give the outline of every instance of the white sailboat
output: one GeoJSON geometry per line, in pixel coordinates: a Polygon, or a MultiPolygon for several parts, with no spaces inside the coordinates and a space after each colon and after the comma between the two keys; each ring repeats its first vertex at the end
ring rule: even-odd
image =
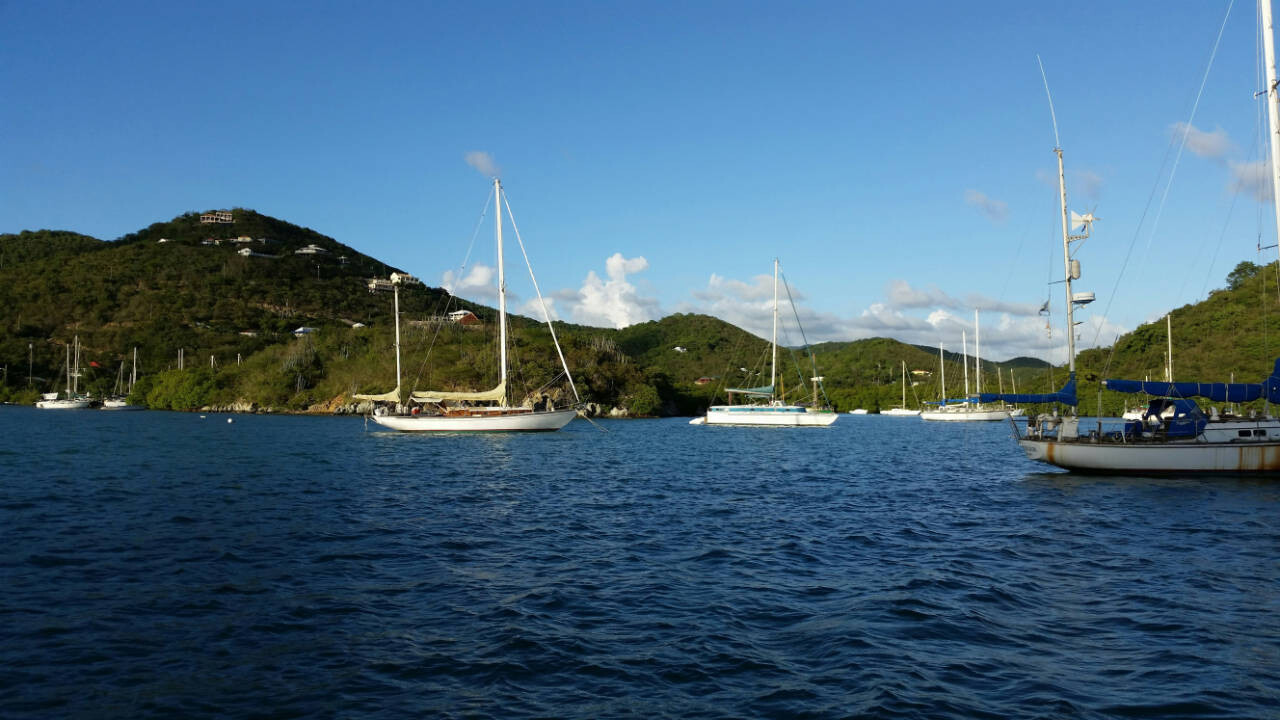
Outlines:
{"type": "Polygon", "coordinates": [[[36,403],[36,407],[42,409],[81,409],[88,408],[91,403],[91,398],[79,394],[78,388],[79,370],[79,348],[78,335],[74,340],[74,360],[73,356],[72,345],[67,345],[67,354],[66,367],[67,371],[65,395],[59,399],[56,393],[45,394],[42,399],[36,403]]]}
{"type": "Polygon", "coordinates": [[[920,416],[921,410],[911,410],[906,407],[905,392],[906,388],[905,361],[902,361],[902,398],[900,406],[881,411],[880,415],[897,416],[920,416]]]}
{"type": "Polygon", "coordinates": [[[123,371],[124,365],[122,361],[118,375],[117,382],[113,396],[103,399],[102,410],[144,410],[143,406],[129,404],[127,398],[136,382],[137,376],[137,350],[136,346],[133,350],[133,361],[131,373],[127,386],[123,381],[123,371]]]}
{"type": "MultiPolygon", "coordinates": [[[[963,353],[965,374],[965,397],[962,402],[955,404],[945,404],[945,375],[944,382],[943,403],[935,410],[922,411],[919,416],[924,420],[950,422],[995,421],[1010,419],[1010,412],[1002,407],[989,407],[972,399],[969,395],[967,345],[962,332],[962,344],[966,346],[963,353]]],[[[979,313],[975,310],[975,367],[977,394],[981,396],[981,371],[979,313]]]]}
{"type": "Polygon", "coordinates": [[[840,416],[831,409],[818,407],[820,376],[809,378],[813,385],[813,404],[806,406],[786,403],[775,391],[777,379],[778,281],[778,262],[775,258],[773,281],[773,320],[770,385],[764,387],[727,389],[728,404],[710,406],[704,418],[695,418],[690,424],[753,426],[785,426],[794,427],[827,426],[835,422],[840,416]],[[741,396],[754,401],[734,405],[734,396],[741,396]]]}
{"type": "MultiPolygon", "coordinates": [[[[1214,407],[1207,414],[1191,398],[1198,397],[1224,403],[1250,401],[1265,398],[1268,403],[1280,402],[1280,359],[1271,375],[1260,383],[1212,383],[1103,380],[1104,387],[1115,391],[1153,395],[1141,420],[1126,422],[1122,432],[1103,432],[1100,420],[1096,429],[1081,433],[1076,415],[1074,330],[1072,280],[1079,278],[1079,263],[1070,257],[1070,243],[1085,237],[1069,235],[1061,146],[1057,148],[1061,202],[1067,307],[1069,381],[1060,392],[1019,402],[1061,402],[1074,408],[1070,415],[1040,415],[1030,421],[1025,435],[1019,435],[1016,423],[1013,432],[1029,458],[1075,471],[1189,474],[1222,473],[1280,473],[1280,420],[1269,416],[1245,418],[1221,413],[1214,407]]],[[[1268,111],[1271,131],[1270,154],[1273,194],[1280,186],[1280,107],[1277,92],[1270,0],[1262,0],[1260,10],[1267,77],[1268,111]]],[[[1093,217],[1073,215],[1073,227],[1088,227],[1093,217]]],[[[1280,239],[1280,204],[1273,195],[1277,219],[1277,232],[1280,239]]]]}
{"type": "MultiPolygon", "coordinates": [[[[392,277],[395,305],[396,387],[384,394],[354,394],[355,399],[374,401],[379,404],[370,418],[379,425],[394,430],[408,432],[497,432],[552,431],[561,429],[577,415],[576,408],[542,409],[510,405],[508,389],[508,359],[505,267],[503,253],[503,209],[505,197],[500,180],[494,177],[494,186],[499,308],[499,331],[500,379],[497,386],[489,390],[472,392],[442,391],[411,392],[408,404],[402,403],[398,298],[399,276],[392,277]]],[[[565,374],[576,401],[580,400],[544,304],[544,315],[565,374]]],[[[542,298],[535,279],[533,283],[541,303],[542,298]]],[[[510,217],[509,203],[506,215],[510,217]]]]}

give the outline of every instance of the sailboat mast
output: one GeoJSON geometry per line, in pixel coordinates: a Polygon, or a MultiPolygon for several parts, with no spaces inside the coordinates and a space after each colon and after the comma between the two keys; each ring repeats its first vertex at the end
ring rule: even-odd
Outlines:
{"type": "Polygon", "coordinates": [[[67,353],[66,364],[66,394],[67,398],[70,398],[72,393],[71,384],[72,371],[71,358],[71,345],[67,343],[66,348],[67,353]]]}
{"type": "Polygon", "coordinates": [[[133,387],[136,383],[137,365],[137,349],[136,346],[133,350],[133,360],[131,373],[129,387],[130,393],[133,387]]]}
{"type": "Polygon", "coordinates": [[[906,408],[905,401],[905,361],[902,361],[902,401],[901,405],[904,409],[906,408]]]}
{"type": "MultiPolygon", "coordinates": [[[[1268,111],[1270,134],[1270,163],[1272,174],[1273,195],[1280,184],[1280,92],[1277,88],[1277,79],[1271,1],[1263,0],[1260,4],[1267,81],[1268,111]]],[[[1273,206],[1275,210],[1277,238],[1280,239],[1280,203],[1275,202],[1273,196],[1273,206]]]]}
{"type": "Polygon", "coordinates": [[[772,340],[771,375],[770,385],[771,393],[776,381],[777,347],[778,307],[777,283],[778,281],[778,261],[776,257],[774,263],[773,286],[773,307],[772,340]]]}
{"type": "Polygon", "coordinates": [[[1166,381],[1172,383],[1173,381],[1172,345],[1171,324],[1171,313],[1166,316],[1167,334],[1167,365],[1166,372],[1167,376],[1166,381]]]}
{"type": "Polygon", "coordinates": [[[963,359],[962,363],[964,371],[964,388],[965,402],[968,403],[969,393],[969,377],[968,368],[967,345],[967,338],[964,330],[962,332],[962,353],[963,359]]]}
{"type": "Polygon", "coordinates": [[[975,310],[975,364],[976,386],[976,393],[980,395],[982,391],[981,378],[980,339],[979,310],[975,310]]]}
{"type": "Polygon", "coordinates": [[[1064,267],[1066,306],[1066,319],[1069,361],[1069,373],[1075,373],[1075,326],[1073,312],[1072,271],[1069,246],[1069,225],[1063,161],[1063,152],[1061,147],[1055,147],[1054,151],[1058,162],[1064,256],[1064,267]]]}
{"type": "Polygon", "coordinates": [[[74,343],[75,343],[74,356],[74,370],[71,375],[72,379],[72,392],[78,394],[79,363],[80,351],[78,336],[75,336],[74,343]]]}
{"type": "Polygon", "coordinates": [[[504,271],[501,196],[502,190],[499,178],[495,177],[494,182],[497,255],[499,304],[499,336],[501,373],[500,378],[504,396],[501,403],[504,407],[508,404],[506,399],[507,363],[507,333],[505,276],[504,271]]]}
{"type": "MultiPolygon", "coordinates": [[[[398,291],[399,283],[393,283],[393,290],[394,312],[395,338],[396,360],[396,392],[399,397],[401,385],[401,355],[399,317],[398,302],[398,291]]],[[[397,396],[397,404],[401,401],[397,396]]]]}
{"type": "Polygon", "coordinates": [[[941,382],[941,388],[942,392],[941,397],[941,403],[940,407],[945,406],[947,401],[945,387],[945,367],[943,351],[943,345],[940,341],[939,348],[941,382]]]}

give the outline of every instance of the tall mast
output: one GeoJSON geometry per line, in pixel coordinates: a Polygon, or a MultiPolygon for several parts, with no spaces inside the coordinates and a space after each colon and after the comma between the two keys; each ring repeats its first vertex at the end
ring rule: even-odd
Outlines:
{"type": "Polygon", "coordinates": [[[905,401],[905,361],[902,361],[902,401],[901,405],[904,409],[906,408],[905,401]]]}
{"type": "Polygon", "coordinates": [[[776,381],[777,343],[778,307],[777,283],[778,279],[778,261],[775,257],[774,264],[773,287],[773,316],[772,339],[771,376],[770,387],[772,391],[776,381]]]}
{"type": "Polygon", "coordinates": [[[506,297],[503,252],[503,246],[501,196],[502,190],[499,178],[495,177],[494,182],[498,280],[499,304],[499,330],[501,374],[500,378],[504,396],[501,402],[502,407],[507,405],[506,392],[507,370],[507,340],[506,297]]]}
{"type": "Polygon", "coordinates": [[[68,399],[72,396],[71,381],[72,374],[71,355],[71,345],[67,343],[66,348],[67,353],[66,364],[66,369],[67,373],[66,378],[66,395],[68,399]]]}
{"type": "Polygon", "coordinates": [[[1070,240],[1063,160],[1063,152],[1061,147],[1054,147],[1058,162],[1064,256],[1064,267],[1066,306],[1066,319],[1069,362],[1069,373],[1075,373],[1075,338],[1073,308],[1072,273],[1069,245],[1070,240]]]}
{"type": "Polygon", "coordinates": [[[137,363],[137,350],[136,346],[133,350],[133,361],[129,387],[130,392],[136,383],[137,363]]]}
{"type": "Polygon", "coordinates": [[[1173,382],[1172,344],[1171,323],[1171,313],[1166,316],[1167,334],[1167,366],[1166,370],[1167,378],[1167,382],[1173,382]]]}
{"type": "Polygon", "coordinates": [[[74,370],[71,376],[72,378],[72,392],[78,394],[79,363],[80,351],[80,347],[77,334],[74,340],[75,347],[74,350],[74,370]]]}
{"type": "Polygon", "coordinates": [[[1262,0],[1260,4],[1266,74],[1270,136],[1270,164],[1272,173],[1273,205],[1276,217],[1277,238],[1280,239],[1280,202],[1276,202],[1275,194],[1280,182],[1280,97],[1277,82],[1271,0],[1262,0]]]}
{"type": "Polygon", "coordinates": [[[399,283],[395,282],[393,286],[394,310],[395,337],[396,359],[396,371],[397,375],[396,390],[397,398],[396,402],[400,404],[401,372],[401,358],[400,335],[399,321],[398,298],[398,291],[399,283]]]}
{"type": "Polygon", "coordinates": [[[965,403],[968,404],[969,392],[969,377],[968,368],[967,345],[967,338],[965,333],[962,329],[962,349],[964,376],[964,387],[965,403]]]}
{"type": "Polygon", "coordinates": [[[940,369],[941,377],[941,387],[942,391],[940,408],[946,405],[945,376],[945,367],[943,351],[943,345],[940,341],[939,346],[940,369]]]}
{"type": "Polygon", "coordinates": [[[980,337],[979,311],[975,309],[975,364],[976,386],[976,393],[980,395],[982,391],[981,378],[980,337]]]}

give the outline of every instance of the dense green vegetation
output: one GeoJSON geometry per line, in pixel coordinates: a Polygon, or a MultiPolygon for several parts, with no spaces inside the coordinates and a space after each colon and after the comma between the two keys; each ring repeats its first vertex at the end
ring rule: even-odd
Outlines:
{"type": "MultiPolygon", "coordinates": [[[[391,295],[367,290],[367,280],[397,270],[317,232],[238,208],[233,224],[202,224],[193,212],[108,242],[70,232],[42,230],[0,236],[0,399],[24,403],[64,385],[66,346],[77,336],[83,346],[81,387],[96,396],[110,394],[133,347],[138,347],[141,377],[131,400],[154,408],[249,407],[279,411],[339,412],[354,409],[353,393],[383,393],[396,385],[391,295]],[[295,254],[311,244],[326,252],[295,254]],[[295,337],[300,326],[316,330],[295,337]]],[[[678,314],[617,330],[555,323],[581,399],[602,413],[617,408],[636,416],[700,413],[711,402],[725,401],[725,388],[768,384],[769,342],[705,314],[678,314]]],[[[1277,267],[1240,263],[1206,301],[1173,311],[1175,379],[1256,381],[1268,374],[1280,348],[1277,267]]],[[[814,371],[824,377],[825,400],[841,410],[890,408],[900,403],[902,362],[908,366],[908,406],[940,398],[937,350],[882,338],[814,345],[815,364],[804,351],[780,348],[778,384],[792,401],[808,402],[814,371]]],[[[439,289],[409,284],[401,289],[404,389],[480,389],[497,384],[496,310],[456,299],[439,289]],[[483,323],[473,327],[425,321],[456,309],[471,309],[483,323]]],[[[1162,320],[1123,336],[1112,350],[1086,350],[1078,359],[1082,411],[1096,412],[1100,377],[1162,377],[1166,334],[1162,320]]],[[[519,369],[508,385],[518,399],[572,400],[546,329],[528,318],[513,317],[511,351],[519,369]]],[[[1031,392],[1059,388],[1066,372],[1027,357],[984,365],[984,387],[1031,392]]],[[[958,354],[946,354],[949,395],[960,395],[962,368],[958,354]]],[[[1114,414],[1136,399],[1103,392],[1101,410],[1114,414]]]]}

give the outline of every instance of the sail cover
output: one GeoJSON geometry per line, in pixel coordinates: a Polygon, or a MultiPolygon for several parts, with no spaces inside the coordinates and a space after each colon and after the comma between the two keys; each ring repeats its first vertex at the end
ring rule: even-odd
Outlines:
{"type": "Polygon", "coordinates": [[[428,402],[457,401],[482,402],[487,401],[498,402],[503,401],[506,395],[505,388],[505,383],[499,383],[496,387],[488,391],[468,392],[433,391],[420,392],[414,391],[411,396],[416,400],[428,402]]]}
{"type": "Polygon", "coordinates": [[[979,402],[988,403],[994,402],[1023,403],[1029,404],[1040,403],[1060,403],[1072,406],[1077,406],[1076,385],[1076,373],[1072,372],[1064,386],[1058,392],[1037,394],[1017,394],[983,393],[978,395],[979,402]]]}
{"type": "Polygon", "coordinates": [[[771,396],[775,393],[772,385],[770,386],[764,386],[753,388],[728,388],[725,392],[756,396],[771,396]]]}
{"type": "Polygon", "coordinates": [[[1181,398],[1201,397],[1216,402],[1248,402],[1265,397],[1270,403],[1280,403],[1280,359],[1277,359],[1273,373],[1261,383],[1229,383],[1161,382],[1107,379],[1102,382],[1106,388],[1114,391],[1126,393],[1144,393],[1155,396],[1181,398]]]}
{"type": "Polygon", "coordinates": [[[357,400],[383,401],[392,402],[400,402],[400,388],[398,385],[394,390],[379,394],[354,394],[352,397],[357,400]]]}

